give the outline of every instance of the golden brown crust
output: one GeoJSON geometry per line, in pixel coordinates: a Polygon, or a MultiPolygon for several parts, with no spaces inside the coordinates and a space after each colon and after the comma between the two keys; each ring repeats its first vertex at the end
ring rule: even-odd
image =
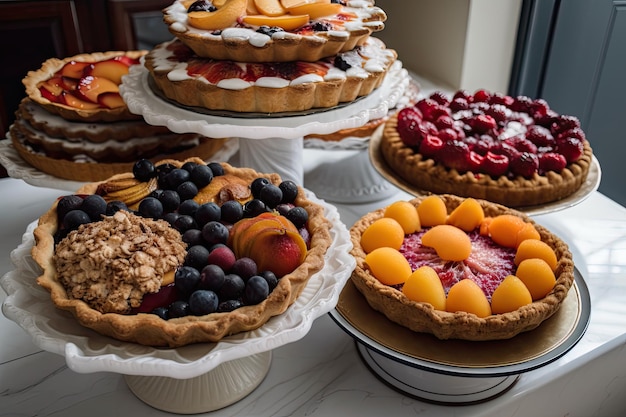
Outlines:
{"type": "MultiPolygon", "coordinates": [[[[358,264],[351,277],[352,282],[364,296],[371,307],[385,315],[390,320],[417,332],[431,333],[440,339],[459,339],[479,341],[488,340],[508,339],[520,333],[534,329],[558,310],[574,281],[574,265],[572,255],[566,243],[522,213],[504,206],[485,201],[479,200],[486,216],[496,216],[502,214],[512,214],[522,218],[527,222],[533,223],[544,242],[554,249],[558,259],[558,265],[555,273],[557,280],[553,290],[544,298],[509,313],[492,315],[485,318],[480,318],[473,314],[461,312],[451,313],[434,309],[430,304],[411,301],[400,291],[381,283],[371,274],[365,263],[365,253],[360,244],[361,235],[372,222],[383,216],[384,208],[368,214],[355,223],[350,231],[353,248],[351,252],[358,264]]],[[[449,212],[461,203],[464,199],[456,196],[442,195],[449,212]]],[[[419,197],[410,201],[416,206],[426,197],[419,197]]]]}
{"type": "Polygon", "coordinates": [[[557,201],[576,192],[586,180],[592,160],[592,150],[588,142],[584,141],[584,152],[580,159],[570,164],[560,173],[551,171],[543,175],[535,174],[529,179],[519,176],[511,179],[506,176],[494,178],[488,175],[469,172],[461,174],[417,153],[403,143],[397,131],[397,114],[386,122],[380,146],[380,151],[389,167],[403,179],[417,188],[428,192],[453,194],[465,197],[471,197],[488,200],[511,207],[520,207],[536,205],[557,201]]]}
{"type": "Polygon", "coordinates": [[[30,99],[39,104],[51,113],[57,114],[67,120],[87,122],[98,121],[114,121],[140,119],[141,116],[131,113],[126,106],[111,109],[101,108],[90,110],[83,110],[58,103],[54,103],[42,96],[38,87],[39,83],[49,79],[67,63],[71,61],[88,62],[98,62],[118,56],[125,55],[130,58],[137,59],[144,55],[147,51],[108,51],[77,55],[63,59],[53,58],[47,59],[37,71],[29,71],[22,81],[26,89],[26,94],[30,99]]]}
{"type": "MultiPolygon", "coordinates": [[[[325,217],[323,208],[307,199],[301,188],[295,204],[305,208],[309,214],[309,229],[311,233],[311,247],[303,263],[296,270],[282,278],[266,300],[257,305],[245,306],[228,313],[215,313],[204,316],[190,316],[165,321],[152,314],[125,315],[117,314],[103,314],[89,307],[82,301],[68,298],[66,290],[57,279],[52,260],[54,249],[53,235],[57,228],[55,204],[41,219],[34,233],[36,244],[32,251],[33,259],[43,268],[43,273],[38,279],[39,284],[50,291],[52,299],[56,306],[72,313],[81,324],[103,334],[120,340],[153,346],[163,346],[176,347],[198,342],[216,342],[229,335],[258,328],[274,316],[282,313],[293,303],[303,290],[312,274],[322,269],[324,262],[324,256],[331,242],[330,223],[325,217]]],[[[261,175],[250,169],[238,169],[223,163],[226,172],[250,180],[261,175]]],[[[97,187],[98,183],[91,183],[80,189],[78,193],[93,193],[97,187]]],[[[279,180],[276,174],[266,176],[273,182],[279,180]]]]}
{"type": "Polygon", "coordinates": [[[195,52],[198,56],[220,60],[229,60],[241,62],[279,62],[302,61],[312,62],[344,52],[349,51],[364,43],[371,33],[382,30],[387,17],[382,9],[369,5],[361,8],[369,11],[369,16],[366,20],[365,25],[353,25],[348,29],[344,29],[342,34],[332,32],[315,32],[315,35],[302,35],[294,33],[289,33],[282,37],[273,37],[264,41],[259,45],[249,39],[259,35],[251,28],[248,33],[241,32],[241,28],[229,28],[238,32],[230,36],[227,29],[214,35],[207,31],[199,30],[188,25],[184,16],[184,8],[181,1],[175,1],[172,5],[163,10],[163,19],[170,32],[195,52]]]}
{"type": "MultiPolygon", "coordinates": [[[[222,110],[253,113],[273,113],[302,111],[314,108],[326,108],[333,107],[341,103],[354,101],[357,97],[366,96],[381,85],[389,69],[398,56],[394,50],[386,49],[381,41],[376,41],[376,48],[387,51],[388,56],[380,71],[368,71],[366,76],[349,76],[345,78],[289,85],[282,88],[273,88],[254,85],[241,89],[227,89],[208,82],[200,76],[196,78],[190,77],[173,81],[168,77],[173,68],[165,68],[159,64],[158,50],[162,48],[167,48],[169,44],[163,44],[148,53],[145,60],[145,65],[156,85],[166,97],[186,106],[205,108],[211,110],[222,110]]],[[[197,57],[193,60],[202,60],[197,57]]]]}

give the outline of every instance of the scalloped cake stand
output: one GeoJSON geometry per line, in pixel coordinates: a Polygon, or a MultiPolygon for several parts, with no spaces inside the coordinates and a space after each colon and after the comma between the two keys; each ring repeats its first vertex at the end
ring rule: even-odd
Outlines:
{"type": "Polygon", "coordinates": [[[239,161],[241,165],[252,168],[260,172],[276,172],[284,179],[290,179],[303,185],[303,137],[310,134],[328,134],[341,130],[359,127],[371,120],[384,117],[402,95],[409,76],[407,71],[402,68],[402,63],[398,60],[388,73],[380,87],[369,95],[349,104],[330,109],[314,110],[285,115],[241,114],[233,112],[210,112],[201,109],[182,107],[160,96],[159,92],[152,87],[148,71],[143,65],[131,66],[129,74],[123,77],[120,92],[131,112],[142,115],[147,122],[154,125],[166,126],[171,130],[178,133],[192,132],[215,138],[235,137],[239,139],[239,161]]]}
{"type": "Polygon", "coordinates": [[[23,243],[10,254],[16,269],[0,277],[0,284],[8,295],[2,306],[3,314],[24,329],[41,349],[64,356],[69,368],[78,373],[113,372],[122,374],[131,391],[140,399],[154,408],[181,414],[203,413],[216,410],[235,403],[253,391],[264,379],[271,366],[271,350],[300,339],[308,333],[314,320],[332,310],[338,301],[341,291],[355,266],[355,259],[348,254],[352,247],[348,231],[340,219],[336,207],[323,202],[307,191],[307,197],[324,207],[326,216],[331,223],[332,244],[326,254],[324,268],[311,277],[305,289],[285,313],[272,318],[258,329],[227,337],[218,343],[195,344],[174,349],[155,348],[114,340],[82,326],[70,315],[54,306],[47,291],[37,285],[36,280],[41,271],[30,256],[34,240],[32,232],[38,222],[32,222],[23,236],[23,243]]]}

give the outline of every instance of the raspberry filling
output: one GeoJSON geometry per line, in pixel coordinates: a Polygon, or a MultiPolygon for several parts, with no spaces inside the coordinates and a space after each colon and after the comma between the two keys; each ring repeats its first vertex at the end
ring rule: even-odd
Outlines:
{"type": "Polygon", "coordinates": [[[499,246],[488,237],[479,234],[478,230],[473,231],[468,234],[472,243],[472,251],[469,257],[462,261],[444,261],[437,254],[434,249],[421,245],[421,238],[428,229],[424,229],[415,233],[405,236],[404,242],[399,250],[408,261],[412,271],[422,266],[430,266],[436,271],[443,285],[446,294],[454,284],[465,278],[471,279],[481,288],[489,300],[501,281],[507,276],[515,273],[515,266],[514,259],[516,253],[515,249],[499,246]]]}

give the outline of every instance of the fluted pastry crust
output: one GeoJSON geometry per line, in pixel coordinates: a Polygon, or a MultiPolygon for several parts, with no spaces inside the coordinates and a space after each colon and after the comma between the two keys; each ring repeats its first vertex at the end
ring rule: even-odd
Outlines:
{"type": "MultiPolygon", "coordinates": [[[[520,333],[534,329],[559,309],[574,281],[574,265],[572,255],[566,243],[545,228],[537,224],[525,214],[507,207],[478,199],[487,217],[503,214],[513,214],[534,225],[541,237],[556,253],[558,262],[555,274],[556,283],[552,291],[543,298],[509,313],[492,315],[481,319],[473,314],[462,312],[452,313],[434,309],[430,304],[411,301],[399,290],[383,284],[371,274],[365,263],[365,254],[360,243],[361,235],[370,224],[384,215],[384,209],[369,213],[356,222],[350,231],[353,248],[351,252],[358,264],[351,277],[352,281],[373,309],[380,312],[392,321],[417,332],[431,333],[440,339],[460,339],[476,341],[507,339],[520,333]]],[[[465,199],[449,195],[441,195],[449,213],[465,199]]],[[[416,206],[426,197],[419,197],[410,201],[416,206]]]]}

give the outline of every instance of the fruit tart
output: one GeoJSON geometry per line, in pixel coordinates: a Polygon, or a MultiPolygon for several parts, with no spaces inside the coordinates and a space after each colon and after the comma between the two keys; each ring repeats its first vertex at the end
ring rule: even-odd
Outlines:
{"type": "Polygon", "coordinates": [[[381,85],[388,71],[397,58],[396,51],[387,48],[381,40],[371,37],[362,45],[351,51],[342,53],[333,58],[312,62],[303,61],[264,63],[224,61],[198,57],[178,39],[158,45],[146,55],[145,65],[159,90],[168,98],[186,106],[197,107],[201,109],[267,113],[294,112],[318,108],[329,108],[345,102],[351,102],[359,97],[368,95],[381,85]]]}
{"type": "Polygon", "coordinates": [[[390,320],[417,332],[430,333],[440,339],[459,339],[477,341],[508,339],[537,327],[559,309],[574,281],[574,263],[568,247],[561,239],[520,212],[485,200],[433,194],[408,201],[398,201],[366,215],[356,222],[350,231],[353,248],[352,253],[358,263],[350,279],[373,309],[382,313],[390,320]]]}
{"type": "Polygon", "coordinates": [[[41,219],[34,233],[36,243],[31,253],[43,271],[37,282],[50,291],[52,300],[58,308],[71,312],[82,325],[113,338],[145,345],[177,347],[199,342],[216,342],[230,335],[259,328],[273,316],[281,314],[295,301],[311,277],[324,266],[324,256],[331,242],[329,221],[325,218],[323,208],[306,198],[304,191],[292,181],[282,181],[277,174],[260,174],[251,169],[235,168],[225,163],[204,163],[201,159],[194,158],[184,161],[164,160],[154,164],[147,160],[137,161],[131,173],[117,175],[103,182],[88,184],[74,194],[61,197],[41,219]]]}
{"type": "Polygon", "coordinates": [[[147,51],[110,51],[87,54],[81,54],[63,59],[53,58],[47,59],[37,71],[29,71],[23,81],[27,96],[50,112],[72,121],[90,122],[101,121],[107,122],[140,118],[140,116],[131,113],[126,106],[119,93],[119,86],[123,75],[127,74],[130,66],[138,64],[140,59],[147,51]]]}
{"type": "Polygon", "coordinates": [[[285,0],[178,0],[162,11],[170,32],[192,49],[198,56],[220,60],[230,60],[242,62],[262,62],[315,61],[351,50],[364,43],[371,33],[383,30],[386,16],[383,10],[375,6],[373,1],[285,0]]]}
{"type": "Polygon", "coordinates": [[[391,169],[401,178],[421,191],[452,194],[483,199],[518,208],[555,202],[574,194],[586,180],[592,163],[592,150],[578,119],[572,116],[558,114],[542,99],[533,100],[524,96],[514,97],[479,89],[473,94],[460,89],[452,97],[438,92],[401,111],[386,123],[381,138],[380,153],[391,169]]]}

